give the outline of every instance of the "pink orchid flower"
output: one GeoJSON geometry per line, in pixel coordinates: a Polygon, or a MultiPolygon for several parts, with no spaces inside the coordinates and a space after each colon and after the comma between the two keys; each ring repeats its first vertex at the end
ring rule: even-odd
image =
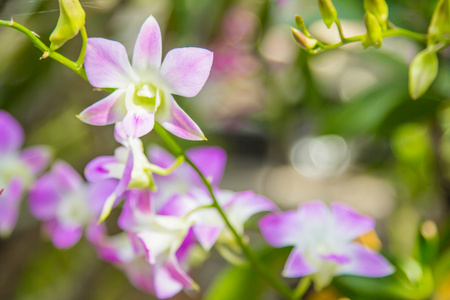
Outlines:
{"type": "Polygon", "coordinates": [[[97,228],[90,233],[90,239],[96,248],[101,258],[113,264],[123,271],[133,285],[142,290],[155,295],[161,299],[169,298],[177,294],[183,289],[197,289],[197,285],[187,274],[185,270],[189,267],[190,254],[196,244],[190,231],[190,223],[183,219],[170,216],[163,216],[154,211],[150,197],[150,190],[131,190],[126,192],[127,198],[121,215],[119,219],[119,226],[126,231],[111,237],[107,236],[102,228],[97,228]]]}
{"type": "Polygon", "coordinates": [[[341,203],[333,203],[329,209],[322,201],[313,201],[299,205],[298,210],[293,210],[280,213],[266,215],[259,223],[263,235],[270,245],[276,247],[295,246],[286,262],[283,272],[284,277],[293,277],[312,276],[315,286],[319,290],[328,285],[334,276],[345,274],[356,275],[368,277],[384,277],[394,272],[393,266],[381,255],[354,240],[360,236],[374,229],[375,223],[372,218],[358,214],[350,207],[341,203]]]}
{"type": "Polygon", "coordinates": [[[17,221],[20,203],[23,193],[33,182],[36,176],[44,170],[47,166],[51,156],[51,151],[47,147],[41,146],[33,146],[20,151],[22,145],[24,140],[24,133],[20,124],[8,113],[0,110],[0,187],[2,191],[0,199],[0,236],[6,237],[10,235],[17,221]]]}
{"type": "Polygon", "coordinates": [[[169,51],[161,65],[162,50],[161,33],[158,23],[152,15],[144,23],[137,38],[133,54],[131,66],[124,46],[118,42],[100,38],[89,38],[84,65],[89,82],[96,88],[116,88],[113,93],[84,110],[79,116],[82,121],[94,125],[105,125],[123,121],[126,134],[134,138],[142,136],[152,131],[155,120],[173,134],[185,139],[194,140],[205,139],[204,135],[197,125],[177,104],[172,94],[180,95],[186,97],[194,97],[201,90],[209,75],[214,55],[208,50],[194,47],[178,48],[169,51]]]}
{"type": "MultiPolygon", "coordinates": [[[[220,215],[216,209],[212,207],[205,207],[212,205],[212,200],[210,194],[205,189],[192,189],[189,193],[171,198],[162,208],[160,214],[165,215],[177,216],[193,223],[193,231],[195,236],[203,248],[208,251],[218,242],[220,247],[226,246],[232,249],[239,249],[238,245],[232,233],[228,228],[220,215]]],[[[277,210],[277,206],[267,198],[256,194],[252,191],[236,192],[215,188],[215,194],[219,203],[233,226],[240,235],[244,235],[244,225],[250,217],[260,212],[277,210]]]]}
{"type": "Polygon", "coordinates": [[[106,180],[95,184],[86,184],[78,173],[69,165],[62,161],[57,161],[53,166],[51,170],[40,177],[34,184],[30,190],[29,201],[31,213],[38,219],[44,221],[44,229],[47,234],[51,236],[54,246],[58,248],[69,248],[76,244],[80,239],[85,227],[98,226],[97,221],[104,202],[115,186],[113,181],[106,180]]]}
{"type": "Polygon", "coordinates": [[[182,157],[178,158],[172,165],[166,168],[150,163],[145,153],[142,141],[138,138],[132,138],[126,135],[122,122],[116,123],[114,134],[116,141],[123,145],[115,150],[114,156],[101,156],[96,158],[89,162],[85,169],[85,175],[88,181],[97,182],[107,179],[112,179],[116,181],[116,187],[106,201],[100,216],[100,221],[103,221],[110,213],[116,200],[128,189],[145,189],[156,190],[156,186],[153,178],[153,173],[161,175],[168,175],[183,161],[182,157]]]}

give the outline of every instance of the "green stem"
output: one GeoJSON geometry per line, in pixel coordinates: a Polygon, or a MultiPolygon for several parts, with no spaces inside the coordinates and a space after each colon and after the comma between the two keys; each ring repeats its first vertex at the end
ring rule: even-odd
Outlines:
{"type": "MultiPolygon", "coordinates": [[[[402,36],[424,43],[427,41],[427,35],[410,31],[405,29],[399,28],[391,29],[383,32],[383,38],[393,37],[398,36],[402,36]]],[[[366,36],[365,34],[343,39],[340,31],[341,41],[337,43],[326,45],[328,44],[319,43],[320,49],[316,50],[315,54],[326,50],[334,49],[347,44],[355,42],[359,42],[363,40],[366,36]]]]}
{"type": "Polygon", "coordinates": [[[49,57],[55,60],[73,70],[77,74],[86,80],[87,78],[84,69],[82,68],[76,63],[70,60],[57,52],[52,50],[41,41],[35,33],[31,31],[27,28],[13,21],[14,20],[8,21],[0,20],[0,26],[10,27],[19,31],[25,34],[33,44],[35,44],[37,48],[41,50],[43,53],[42,59],[49,57]]]}
{"type": "Polygon", "coordinates": [[[338,19],[334,22],[336,23],[340,38],[342,42],[345,42],[346,40],[345,36],[344,36],[342,27],[341,23],[339,19],[338,19]]]}
{"type": "Polygon", "coordinates": [[[88,39],[87,33],[85,27],[82,27],[80,31],[82,39],[82,45],[81,49],[80,54],[76,62],[76,65],[77,63],[79,69],[81,69],[83,65],[86,51],[87,45],[87,37],[88,39]]]}
{"type": "Polygon", "coordinates": [[[300,280],[294,292],[294,299],[301,299],[308,289],[308,286],[309,288],[311,281],[311,279],[308,275],[300,280]]]}
{"type": "Polygon", "coordinates": [[[203,205],[205,206],[200,206],[195,208],[195,209],[192,210],[183,217],[185,219],[187,219],[189,215],[190,215],[195,212],[203,209],[214,208],[214,206],[212,205],[203,205]]]}
{"type": "Polygon", "coordinates": [[[192,167],[201,178],[205,186],[206,186],[213,201],[213,207],[215,207],[221,216],[227,226],[232,233],[247,258],[255,269],[281,294],[288,299],[294,299],[291,290],[272,273],[263,266],[253,251],[244,241],[240,235],[231,223],[217,200],[212,187],[208,180],[198,168],[189,158],[175,141],[159,123],[155,123],[154,129],[172,151],[176,155],[182,155],[185,157],[185,161],[192,167]]]}

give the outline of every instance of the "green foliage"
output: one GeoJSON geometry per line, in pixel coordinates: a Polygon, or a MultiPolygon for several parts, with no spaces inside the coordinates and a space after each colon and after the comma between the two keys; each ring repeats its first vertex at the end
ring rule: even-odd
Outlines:
{"type": "MultiPolygon", "coordinates": [[[[205,293],[204,300],[210,300],[249,299],[250,300],[270,299],[270,288],[262,276],[257,273],[248,265],[242,266],[231,266],[222,271],[214,280],[205,293]]],[[[280,274],[282,268],[291,249],[290,247],[288,248],[272,248],[263,250],[259,252],[258,256],[273,273],[274,274],[280,274]]]]}

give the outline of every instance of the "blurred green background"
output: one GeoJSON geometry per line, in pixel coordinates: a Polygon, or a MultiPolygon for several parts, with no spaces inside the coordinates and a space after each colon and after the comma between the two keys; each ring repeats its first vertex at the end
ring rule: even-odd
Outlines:
{"type": "MultiPolygon", "coordinates": [[[[103,37],[120,41],[131,54],[140,26],[151,13],[155,16],[163,31],[163,53],[175,47],[196,46],[211,49],[214,53],[214,66],[205,88],[193,99],[175,98],[200,126],[208,138],[209,142],[178,141],[186,148],[202,145],[220,145],[228,152],[228,163],[222,187],[238,191],[251,189],[272,199],[283,209],[292,209],[302,202],[316,199],[346,202],[361,212],[375,217],[383,251],[405,263],[401,268],[412,285],[422,285],[415,294],[416,299],[450,300],[450,243],[448,230],[450,199],[450,107],[447,99],[450,94],[449,50],[440,53],[440,71],[436,81],[424,97],[415,101],[409,99],[407,85],[408,63],[425,46],[404,38],[385,38],[382,48],[365,50],[357,44],[313,56],[299,50],[291,37],[290,26],[294,26],[294,14],[301,14],[314,37],[331,42],[338,36],[334,28],[327,30],[321,19],[316,0],[83,0],[82,4],[87,14],[86,28],[90,37],[103,37]],[[429,247],[420,230],[425,220],[433,220],[439,228],[440,242],[430,259],[421,262],[420,251],[429,247]],[[429,283],[428,269],[432,270],[435,283],[429,283]]],[[[106,92],[94,91],[90,85],[70,70],[50,59],[39,60],[42,53],[19,32],[8,28],[0,28],[0,109],[7,110],[22,124],[27,134],[26,145],[47,144],[53,148],[56,158],[66,160],[81,173],[88,161],[99,155],[111,155],[116,146],[112,126],[94,127],[80,122],[75,115],[104,96],[106,92]]],[[[9,239],[0,241],[0,299],[153,299],[132,287],[121,272],[96,258],[96,254],[85,241],[66,251],[55,250],[41,233],[39,223],[30,216],[25,198],[17,228],[9,239]]],[[[204,265],[194,270],[193,276],[202,288],[200,293],[181,293],[174,299],[278,299],[276,295],[265,287],[251,271],[234,269],[218,276],[226,264],[215,252],[204,265]],[[213,282],[215,276],[224,280],[213,282]]],[[[12,18],[37,33],[46,44],[59,17],[57,0],[1,0],[0,19],[7,20],[12,18]]],[[[389,0],[390,20],[399,26],[425,34],[436,2],[423,0],[389,0]]],[[[365,34],[362,0],[335,0],[335,4],[346,35],[365,34]]],[[[306,299],[337,299],[351,294],[343,279],[321,294],[310,292],[306,299]]],[[[286,252],[264,252],[260,253],[273,267],[275,273],[282,269],[286,252]]],[[[77,57],[81,41],[78,36],[61,48],[61,53],[73,59],[77,57]]],[[[253,220],[248,231],[257,249],[265,247],[253,220]]],[[[161,143],[155,133],[144,137],[145,144],[161,143]]],[[[379,294],[372,299],[388,299],[379,294]]]]}

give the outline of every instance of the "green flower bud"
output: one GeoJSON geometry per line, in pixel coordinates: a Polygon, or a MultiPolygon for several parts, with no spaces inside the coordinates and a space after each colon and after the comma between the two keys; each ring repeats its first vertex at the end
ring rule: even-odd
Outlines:
{"type": "Polygon", "coordinates": [[[378,48],[382,46],[382,31],[381,27],[376,18],[374,15],[367,11],[366,10],[365,19],[365,23],[367,31],[367,33],[366,37],[362,40],[362,44],[364,48],[371,46],[378,48]]]}
{"type": "Polygon", "coordinates": [[[364,6],[365,10],[371,13],[377,19],[383,30],[386,30],[387,28],[388,10],[388,6],[385,0],[364,0],[364,6]]]}
{"type": "Polygon", "coordinates": [[[434,11],[428,30],[429,37],[428,40],[428,44],[433,44],[437,42],[440,36],[450,33],[450,5],[449,0],[440,0],[437,5],[434,11]]]}
{"type": "Polygon", "coordinates": [[[296,29],[291,27],[292,33],[295,40],[299,45],[301,47],[304,49],[309,50],[313,49],[317,44],[318,41],[315,39],[308,37],[300,31],[296,29]]]}
{"type": "Polygon", "coordinates": [[[304,21],[301,16],[297,15],[295,15],[295,20],[297,28],[299,28],[307,37],[311,37],[311,36],[308,31],[305,25],[304,21]]]}
{"type": "Polygon", "coordinates": [[[324,22],[328,28],[330,28],[332,24],[338,20],[337,16],[337,12],[331,0],[318,0],[319,4],[320,11],[324,22]]]}
{"type": "Polygon", "coordinates": [[[51,44],[50,46],[51,50],[55,50],[59,48],[67,41],[71,39],[77,35],[80,29],[84,27],[85,23],[85,13],[79,1],[80,0],[59,0],[60,13],[57,25],[50,37],[51,44]]]}
{"type": "Polygon", "coordinates": [[[418,53],[412,61],[409,68],[409,91],[411,98],[415,100],[423,95],[428,89],[436,77],[438,72],[438,59],[435,51],[429,48],[427,48],[422,51],[418,53]]]}

